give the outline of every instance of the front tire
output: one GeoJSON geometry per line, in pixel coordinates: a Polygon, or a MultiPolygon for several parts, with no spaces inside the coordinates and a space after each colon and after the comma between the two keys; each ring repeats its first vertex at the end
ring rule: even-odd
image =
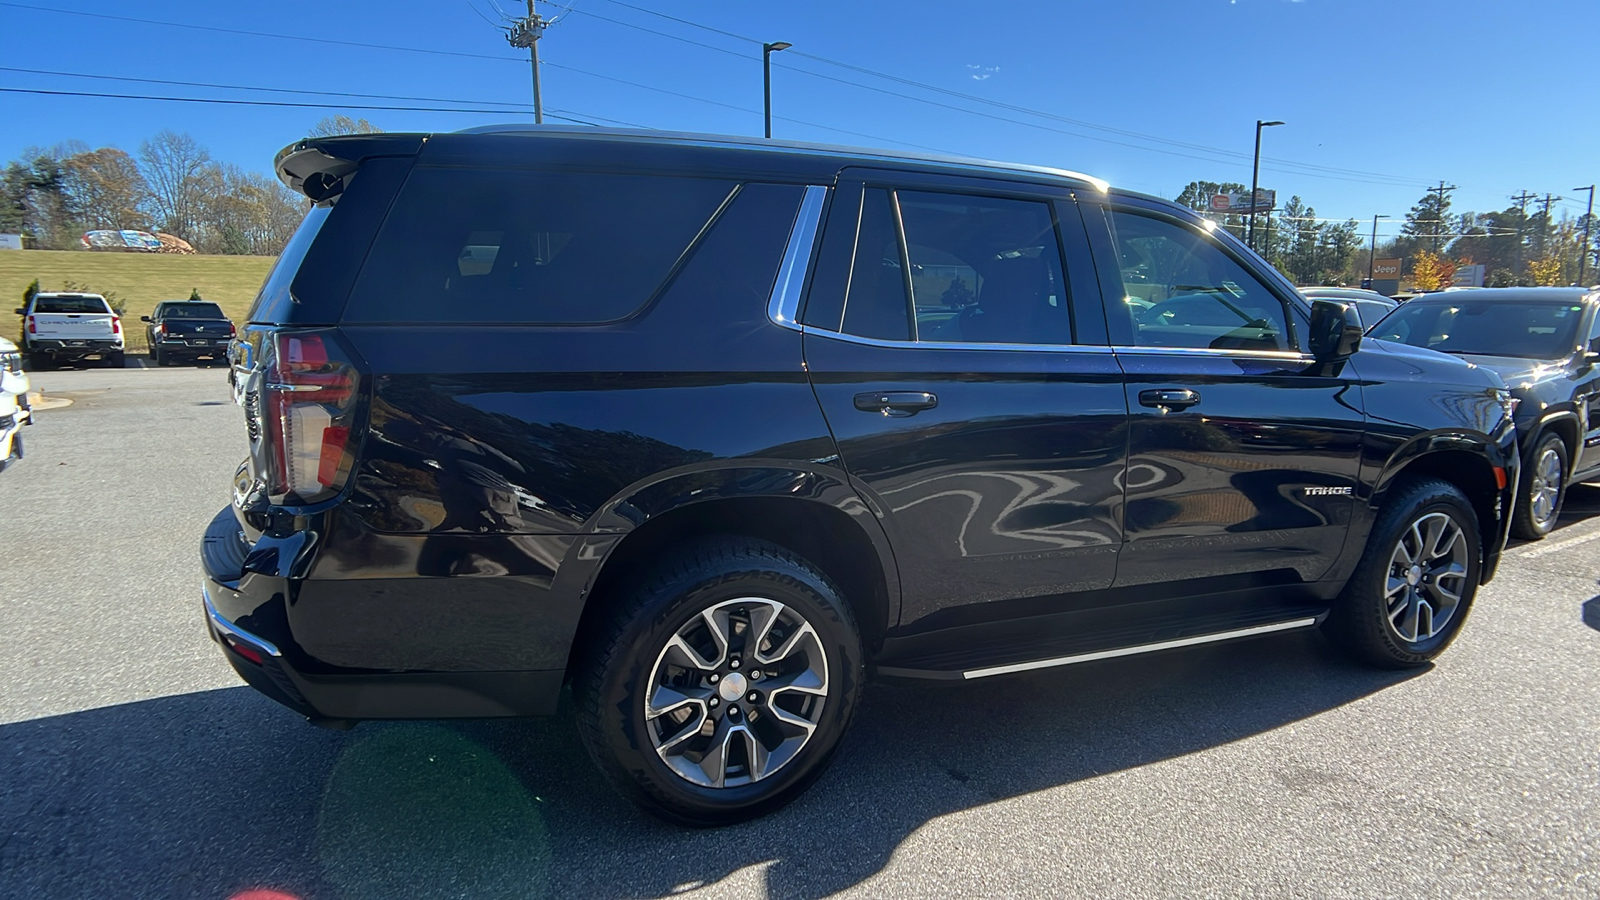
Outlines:
{"type": "Polygon", "coordinates": [[[1397,486],[1379,514],[1363,556],[1323,627],[1331,641],[1355,658],[1380,668],[1409,668],[1423,665],[1440,655],[1460,631],[1479,585],[1482,543],[1475,510],[1456,486],[1434,479],[1423,479],[1397,486]]]}
{"type": "Polygon", "coordinates": [[[1555,528],[1567,490],[1568,454],[1564,441],[1555,433],[1546,433],[1539,440],[1529,458],[1526,484],[1519,493],[1512,525],[1512,535],[1525,540],[1541,540],[1555,528]]]}
{"type": "Polygon", "coordinates": [[[852,718],[863,680],[862,650],[851,610],[827,577],[804,559],[767,541],[727,538],[690,546],[647,577],[619,605],[591,642],[574,680],[578,723],[585,745],[600,768],[620,791],[653,814],[676,823],[700,827],[730,824],[768,814],[793,800],[822,774],[852,718]]]}

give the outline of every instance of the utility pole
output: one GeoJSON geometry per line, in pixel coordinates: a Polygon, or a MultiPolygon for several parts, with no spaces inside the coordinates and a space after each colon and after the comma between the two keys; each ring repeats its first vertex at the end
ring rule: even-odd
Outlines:
{"type": "Polygon", "coordinates": [[[535,11],[535,0],[527,0],[528,17],[514,21],[506,36],[508,41],[513,47],[529,49],[532,69],[532,82],[536,125],[543,123],[539,63],[538,43],[548,22],[535,11]]]}
{"type": "Polygon", "coordinates": [[[1542,200],[1534,200],[1543,206],[1539,231],[1537,235],[1540,254],[1543,258],[1547,243],[1551,224],[1549,211],[1552,204],[1565,198],[1551,195],[1548,191],[1542,200]]]}
{"type": "Polygon", "coordinates": [[[1574,188],[1575,191],[1588,191],[1588,201],[1584,219],[1583,240],[1580,251],[1580,268],[1578,278],[1578,285],[1584,285],[1585,280],[1587,259],[1591,251],[1590,238],[1590,231],[1593,215],[1595,184],[1585,187],[1574,188]]]}
{"type": "Polygon", "coordinates": [[[1527,218],[1527,203],[1536,197],[1525,190],[1518,195],[1511,197],[1518,205],[1520,215],[1518,224],[1514,275],[1520,278],[1523,266],[1524,256],[1525,227],[1527,218]]]}
{"type": "Polygon", "coordinates": [[[1439,198],[1438,205],[1438,224],[1433,239],[1433,253],[1438,254],[1441,249],[1441,241],[1446,225],[1443,212],[1447,202],[1447,193],[1456,190],[1457,186],[1447,185],[1442,179],[1437,188],[1430,188],[1428,192],[1438,194],[1439,198]]]}

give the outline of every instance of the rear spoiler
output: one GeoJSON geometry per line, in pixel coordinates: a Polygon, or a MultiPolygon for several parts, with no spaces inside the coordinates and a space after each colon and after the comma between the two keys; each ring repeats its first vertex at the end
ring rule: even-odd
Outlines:
{"type": "Polygon", "coordinates": [[[330,202],[344,191],[351,176],[366,161],[373,158],[415,156],[429,137],[423,134],[363,134],[304,139],[286,147],[277,154],[274,161],[275,172],[284,185],[318,203],[330,202]]]}

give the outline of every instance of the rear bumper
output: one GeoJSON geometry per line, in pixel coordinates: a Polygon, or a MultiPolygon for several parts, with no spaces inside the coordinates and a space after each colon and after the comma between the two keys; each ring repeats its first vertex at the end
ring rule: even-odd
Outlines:
{"type": "MultiPolygon", "coordinates": [[[[231,508],[224,508],[208,527],[202,546],[202,605],[208,631],[236,672],[251,686],[288,708],[313,719],[439,719],[546,715],[554,713],[565,677],[564,669],[521,671],[439,671],[355,669],[331,665],[307,652],[290,626],[288,607],[309,580],[246,571],[248,551],[265,549],[247,547],[231,508]]],[[[323,596],[345,584],[354,589],[365,582],[313,581],[323,596]]],[[[341,635],[360,635],[370,622],[342,620],[341,635]]],[[[277,548],[267,548],[262,555],[277,558],[277,548]]],[[[393,631],[393,623],[386,623],[382,630],[393,631]]]]}
{"type": "Polygon", "coordinates": [[[124,351],[124,340],[118,339],[59,340],[55,339],[29,339],[27,350],[31,353],[42,353],[57,358],[77,358],[85,356],[124,351]]]}
{"type": "Polygon", "coordinates": [[[159,347],[164,353],[175,354],[212,355],[225,353],[231,342],[230,338],[167,338],[151,344],[152,349],[159,347]]]}

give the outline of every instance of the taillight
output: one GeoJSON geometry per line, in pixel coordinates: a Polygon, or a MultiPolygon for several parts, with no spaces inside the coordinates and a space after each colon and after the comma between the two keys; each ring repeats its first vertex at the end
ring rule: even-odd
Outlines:
{"type": "Polygon", "coordinates": [[[231,322],[229,323],[230,329],[230,337],[235,337],[237,334],[237,330],[235,325],[231,322]]]}
{"type": "Polygon", "coordinates": [[[31,334],[36,334],[37,332],[35,323],[35,319],[33,315],[28,315],[26,318],[27,331],[31,334]]]}
{"type": "Polygon", "coordinates": [[[113,316],[112,327],[113,334],[121,334],[120,317],[113,316]]]}
{"type": "Polygon", "coordinates": [[[163,323],[157,325],[155,329],[156,334],[163,336],[165,336],[166,332],[165,324],[163,323]]]}
{"type": "Polygon", "coordinates": [[[360,375],[350,355],[344,350],[332,332],[277,332],[271,337],[272,351],[263,388],[270,450],[269,495],[285,495],[288,503],[312,503],[339,492],[353,464],[354,431],[360,375]]]}

